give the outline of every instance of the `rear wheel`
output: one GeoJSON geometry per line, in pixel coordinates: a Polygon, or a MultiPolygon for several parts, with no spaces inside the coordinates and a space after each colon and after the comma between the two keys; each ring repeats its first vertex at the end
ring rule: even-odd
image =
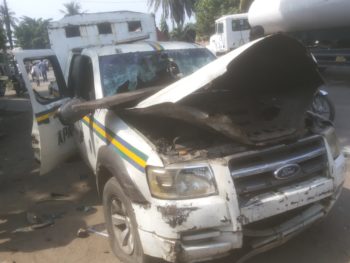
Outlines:
{"type": "Polygon", "coordinates": [[[113,252],[122,262],[129,263],[150,263],[151,259],[143,254],[143,251],[137,229],[137,225],[134,213],[130,201],[117,181],[113,176],[105,185],[103,195],[103,202],[106,225],[109,236],[110,245],[113,252]]]}

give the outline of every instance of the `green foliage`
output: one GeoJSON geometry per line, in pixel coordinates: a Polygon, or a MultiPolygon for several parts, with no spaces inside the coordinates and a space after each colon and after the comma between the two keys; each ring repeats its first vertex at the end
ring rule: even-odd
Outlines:
{"type": "Polygon", "coordinates": [[[4,0],[3,5],[0,5],[0,17],[2,25],[2,28],[4,28],[5,36],[6,34],[5,38],[6,40],[6,36],[12,50],[13,46],[13,40],[12,29],[15,27],[18,20],[15,16],[15,13],[8,8],[6,0],[4,0]]]}
{"type": "Polygon", "coordinates": [[[0,49],[5,50],[6,50],[6,45],[7,41],[6,37],[6,33],[3,25],[1,21],[0,23],[0,49]]]}
{"type": "Polygon", "coordinates": [[[200,0],[196,2],[195,8],[197,24],[196,26],[198,34],[202,36],[209,36],[214,33],[215,29],[215,20],[219,18],[224,15],[239,13],[240,0],[200,0]]]}
{"type": "Polygon", "coordinates": [[[51,19],[43,19],[41,18],[37,19],[24,16],[21,19],[20,23],[15,28],[15,35],[17,39],[17,44],[24,49],[42,49],[50,47],[47,28],[51,19]]]}
{"type": "Polygon", "coordinates": [[[195,42],[196,34],[195,28],[196,30],[195,24],[189,23],[184,27],[182,26],[181,25],[173,29],[170,34],[170,39],[173,41],[180,41],[191,42],[195,42]]]}
{"type": "Polygon", "coordinates": [[[162,16],[160,23],[160,30],[164,35],[168,40],[170,37],[169,33],[169,29],[165,16],[162,16]]]}
{"type": "Polygon", "coordinates": [[[196,0],[148,0],[148,3],[149,7],[153,7],[156,13],[161,6],[163,13],[163,15],[166,19],[170,17],[173,21],[175,21],[178,27],[183,25],[185,18],[185,16],[191,17],[194,10],[194,8],[196,0]]]}
{"type": "Polygon", "coordinates": [[[248,12],[250,6],[254,0],[241,0],[240,7],[241,12],[248,12]]]}
{"type": "Polygon", "coordinates": [[[80,3],[73,0],[64,4],[63,5],[65,9],[59,11],[62,13],[66,16],[70,16],[79,14],[83,13],[82,8],[80,3]]]}

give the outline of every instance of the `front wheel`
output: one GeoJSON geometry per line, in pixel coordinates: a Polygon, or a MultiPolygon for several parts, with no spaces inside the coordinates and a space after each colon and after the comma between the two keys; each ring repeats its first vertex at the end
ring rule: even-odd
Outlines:
{"type": "Polygon", "coordinates": [[[333,104],[327,95],[318,94],[314,96],[314,97],[312,105],[312,111],[328,120],[333,121],[335,120],[335,109],[333,104]]]}
{"type": "Polygon", "coordinates": [[[122,262],[129,263],[150,263],[151,259],[143,254],[142,246],[140,240],[137,229],[137,225],[131,202],[123,191],[116,178],[112,177],[105,185],[103,195],[103,203],[106,225],[109,236],[109,240],[111,248],[116,257],[120,259],[122,262]]]}

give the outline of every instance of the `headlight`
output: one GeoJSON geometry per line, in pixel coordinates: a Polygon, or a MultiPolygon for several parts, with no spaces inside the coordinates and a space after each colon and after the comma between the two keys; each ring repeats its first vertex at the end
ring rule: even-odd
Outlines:
{"type": "Polygon", "coordinates": [[[214,177],[210,168],[208,165],[194,165],[196,166],[168,167],[164,168],[148,166],[147,169],[147,176],[150,189],[152,196],[162,199],[186,199],[203,197],[216,194],[217,190],[214,177]]]}
{"type": "Polygon", "coordinates": [[[336,135],[335,130],[333,127],[331,127],[327,129],[323,134],[327,141],[330,148],[333,159],[336,159],[340,154],[340,148],[338,140],[336,135]]]}

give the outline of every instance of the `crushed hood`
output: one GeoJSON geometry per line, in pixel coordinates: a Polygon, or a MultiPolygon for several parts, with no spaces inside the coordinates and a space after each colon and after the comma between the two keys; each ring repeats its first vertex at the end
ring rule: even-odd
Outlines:
{"type": "Polygon", "coordinates": [[[264,145],[274,143],[283,140],[292,139],[305,132],[306,121],[305,117],[317,89],[323,82],[313,58],[305,47],[295,39],[281,34],[277,34],[257,40],[235,50],[200,69],[191,75],[180,80],[138,103],[135,107],[127,109],[124,113],[126,118],[131,115],[142,116],[141,121],[146,118],[164,120],[168,118],[224,135],[229,138],[247,145],[264,145]]]}
{"type": "MultiPolygon", "coordinates": [[[[308,50],[298,41],[288,36],[281,34],[276,34],[253,41],[221,57],[200,69],[191,75],[180,80],[165,88],[137,104],[134,108],[144,108],[164,103],[176,103],[183,99],[187,96],[209,85],[214,81],[227,75],[233,74],[237,77],[238,73],[244,76],[248,82],[256,80],[259,85],[256,75],[260,76],[264,75],[268,78],[274,76],[278,78],[285,77],[287,82],[289,78],[297,78],[308,79],[310,86],[315,90],[320,86],[323,81],[317,70],[316,65],[308,50]],[[285,74],[287,70],[291,74],[285,74]]],[[[245,87],[242,85],[235,84],[236,80],[232,77],[232,89],[238,89],[245,87]]],[[[263,86],[260,92],[264,92],[263,86]]],[[[240,76],[239,81],[243,81],[240,76]]]]}

